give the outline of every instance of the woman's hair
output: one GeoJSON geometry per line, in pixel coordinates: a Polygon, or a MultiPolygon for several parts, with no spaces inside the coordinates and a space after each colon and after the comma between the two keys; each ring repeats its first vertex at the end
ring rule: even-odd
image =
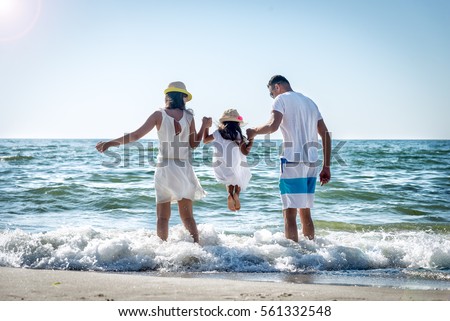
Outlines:
{"type": "Polygon", "coordinates": [[[193,114],[193,113],[192,109],[186,109],[185,103],[183,98],[186,98],[187,96],[186,94],[179,92],[169,92],[166,94],[167,108],[170,109],[176,109],[185,110],[191,114],[193,114]]]}
{"type": "Polygon", "coordinates": [[[241,128],[239,122],[231,121],[225,121],[219,125],[218,131],[224,139],[233,141],[237,143],[239,143],[245,140],[246,138],[242,133],[241,128]]]}

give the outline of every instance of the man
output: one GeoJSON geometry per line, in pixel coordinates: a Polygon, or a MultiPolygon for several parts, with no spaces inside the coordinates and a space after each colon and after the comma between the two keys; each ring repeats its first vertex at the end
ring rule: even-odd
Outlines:
{"type": "Polygon", "coordinates": [[[271,78],[267,86],[271,96],[274,100],[272,113],[272,117],[266,125],[247,130],[248,139],[252,139],[257,135],[270,134],[281,128],[283,139],[283,154],[281,158],[280,190],[285,224],[285,237],[298,243],[298,235],[296,217],[299,211],[304,236],[312,240],[315,235],[314,225],[311,216],[310,208],[313,207],[315,187],[320,162],[318,158],[318,135],[322,137],[324,159],[320,177],[321,185],[328,183],[331,177],[330,170],[331,138],[316,104],[310,99],[299,93],[293,91],[287,79],[279,74],[271,78]]]}

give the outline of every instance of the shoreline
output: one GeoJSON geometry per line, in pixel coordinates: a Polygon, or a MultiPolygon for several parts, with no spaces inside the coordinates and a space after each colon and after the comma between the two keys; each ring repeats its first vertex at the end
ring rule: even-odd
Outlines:
{"type": "Polygon", "coordinates": [[[152,276],[140,274],[129,274],[98,272],[54,270],[43,270],[0,267],[0,300],[5,301],[247,301],[401,301],[450,301],[450,290],[424,290],[383,287],[317,284],[282,283],[278,282],[236,280],[220,278],[196,277],[164,276],[152,276]]]}

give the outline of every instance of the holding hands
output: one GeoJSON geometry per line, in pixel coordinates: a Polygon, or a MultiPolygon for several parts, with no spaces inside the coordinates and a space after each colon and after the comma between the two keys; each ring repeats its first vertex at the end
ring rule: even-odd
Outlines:
{"type": "Polygon", "coordinates": [[[253,140],[255,138],[256,134],[256,133],[255,129],[249,128],[246,131],[248,141],[249,140],[253,140]]]}
{"type": "Polygon", "coordinates": [[[204,128],[208,128],[212,127],[212,118],[210,117],[203,117],[202,122],[202,123],[204,127],[204,128]]]}

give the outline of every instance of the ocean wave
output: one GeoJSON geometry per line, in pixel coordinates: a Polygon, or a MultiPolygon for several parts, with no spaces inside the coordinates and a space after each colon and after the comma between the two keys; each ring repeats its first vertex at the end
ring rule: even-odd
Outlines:
{"type": "Polygon", "coordinates": [[[258,230],[252,235],[242,235],[217,233],[213,226],[208,224],[199,224],[200,244],[194,244],[188,232],[180,225],[172,227],[168,241],[164,242],[156,236],[155,232],[146,230],[128,231],[95,229],[91,227],[62,228],[46,233],[27,233],[21,230],[8,230],[0,233],[0,266],[45,269],[111,271],[205,272],[280,272],[297,273],[315,271],[333,271],[387,269],[395,269],[424,270],[430,273],[414,274],[425,278],[436,275],[429,271],[440,271],[441,275],[450,275],[450,240],[448,234],[420,231],[386,232],[380,231],[358,232],[329,231],[318,237],[315,241],[303,240],[297,243],[287,240],[282,233],[273,233],[267,230],[258,230]]]}
{"type": "Polygon", "coordinates": [[[17,155],[12,155],[10,156],[0,156],[0,162],[13,162],[28,161],[34,159],[34,157],[33,156],[17,155]]]}

